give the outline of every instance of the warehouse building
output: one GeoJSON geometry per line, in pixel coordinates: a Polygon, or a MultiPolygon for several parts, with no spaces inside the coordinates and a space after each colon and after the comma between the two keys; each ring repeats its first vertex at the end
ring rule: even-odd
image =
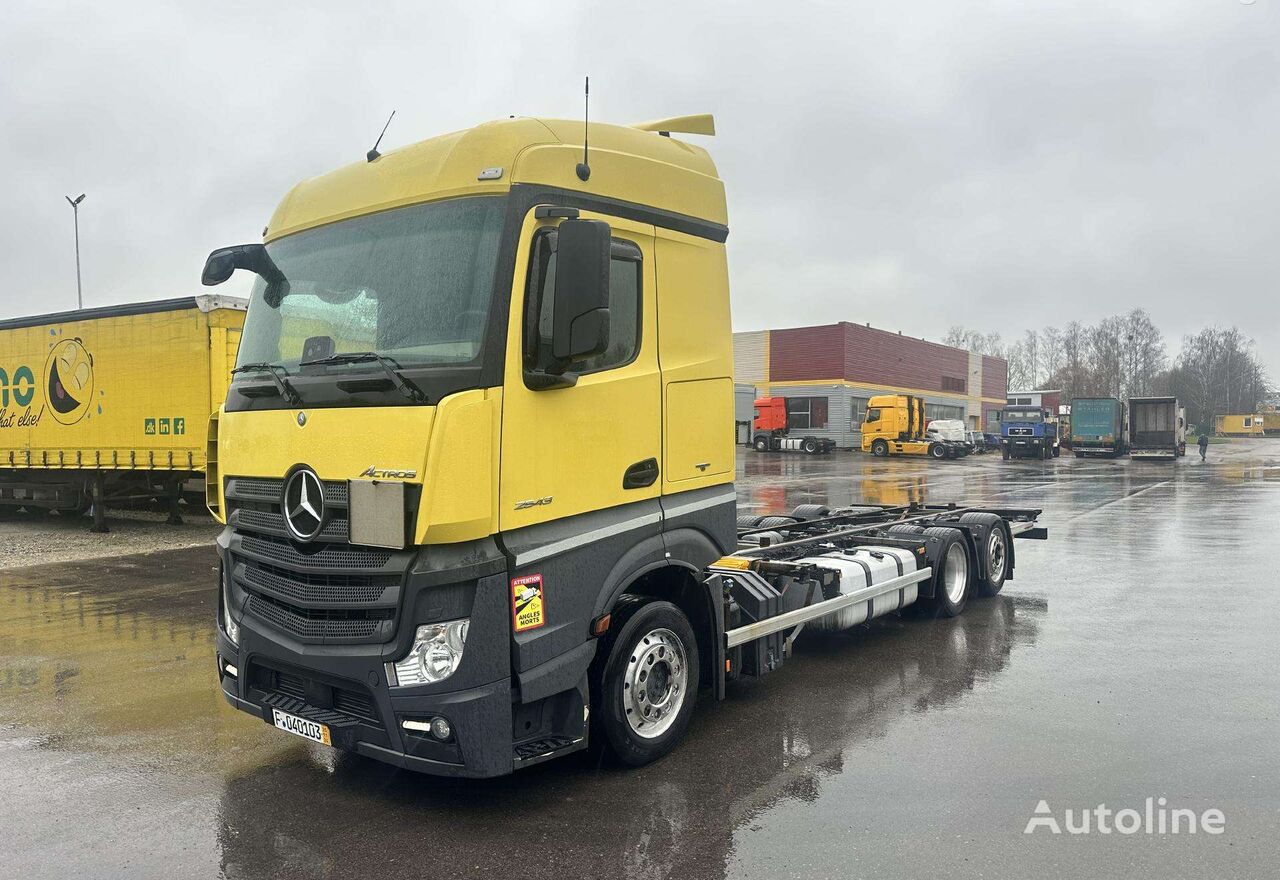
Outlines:
{"type": "Polygon", "coordinates": [[[734,333],[735,381],[738,388],[754,387],[757,396],[786,396],[791,430],[832,439],[842,448],[861,447],[861,425],[869,398],[878,394],[909,394],[924,397],[928,419],[962,419],[973,430],[998,430],[999,411],[1006,402],[1007,368],[1005,360],[858,324],[844,322],[828,325],[734,333]]]}

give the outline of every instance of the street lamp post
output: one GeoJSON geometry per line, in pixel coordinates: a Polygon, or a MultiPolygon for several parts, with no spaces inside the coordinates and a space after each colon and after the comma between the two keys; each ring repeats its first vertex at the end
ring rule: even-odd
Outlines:
{"type": "Polygon", "coordinates": [[[75,232],[75,242],[78,308],[83,310],[83,303],[81,281],[80,256],[78,226],[78,206],[85,198],[85,194],[83,193],[73,200],[69,195],[65,197],[73,209],[75,232]]]}

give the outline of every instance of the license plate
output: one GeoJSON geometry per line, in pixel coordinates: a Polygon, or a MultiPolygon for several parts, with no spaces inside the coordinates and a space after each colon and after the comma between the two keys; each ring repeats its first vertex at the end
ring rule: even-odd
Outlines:
{"type": "Polygon", "coordinates": [[[285,713],[273,708],[273,723],[277,728],[309,740],[327,745],[332,745],[327,725],[311,721],[300,717],[285,713]]]}

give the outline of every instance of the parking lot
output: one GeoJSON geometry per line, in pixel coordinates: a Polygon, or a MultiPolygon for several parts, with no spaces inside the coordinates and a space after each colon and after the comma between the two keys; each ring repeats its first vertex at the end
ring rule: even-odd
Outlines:
{"type": "Polygon", "coordinates": [[[1280,502],[1280,442],[1236,441],[1171,464],[1085,460],[1002,462],[993,454],[955,462],[739,452],[738,489],[742,511],[789,510],[799,503],[987,501],[1042,509],[1050,541],[1017,541],[1016,576],[997,598],[975,600],[957,620],[884,619],[841,636],[801,638],[794,663],[756,685],[735,687],[722,705],[704,699],[686,741],[673,755],[645,769],[625,771],[576,756],[493,781],[456,781],[418,776],[291,738],[226,706],[213,675],[214,557],[211,545],[0,571],[0,811],[0,873],[16,877],[573,877],[845,877],[1265,876],[1274,873],[1280,812],[1275,551],[1280,502]],[[1173,807],[1223,811],[1224,834],[1024,834],[1040,800],[1054,810],[1135,807],[1162,796],[1173,807]]]}

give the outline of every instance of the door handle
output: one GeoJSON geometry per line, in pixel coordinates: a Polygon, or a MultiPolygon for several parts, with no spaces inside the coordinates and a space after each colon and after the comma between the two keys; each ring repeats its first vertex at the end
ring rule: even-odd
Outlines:
{"type": "Polygon", "coordinates": [[[659,475],[659,468],[656,458],[649,458],[631,465],[624,473],[623,484],[623,490],[643,488],[653,485],[659,475]]]}

